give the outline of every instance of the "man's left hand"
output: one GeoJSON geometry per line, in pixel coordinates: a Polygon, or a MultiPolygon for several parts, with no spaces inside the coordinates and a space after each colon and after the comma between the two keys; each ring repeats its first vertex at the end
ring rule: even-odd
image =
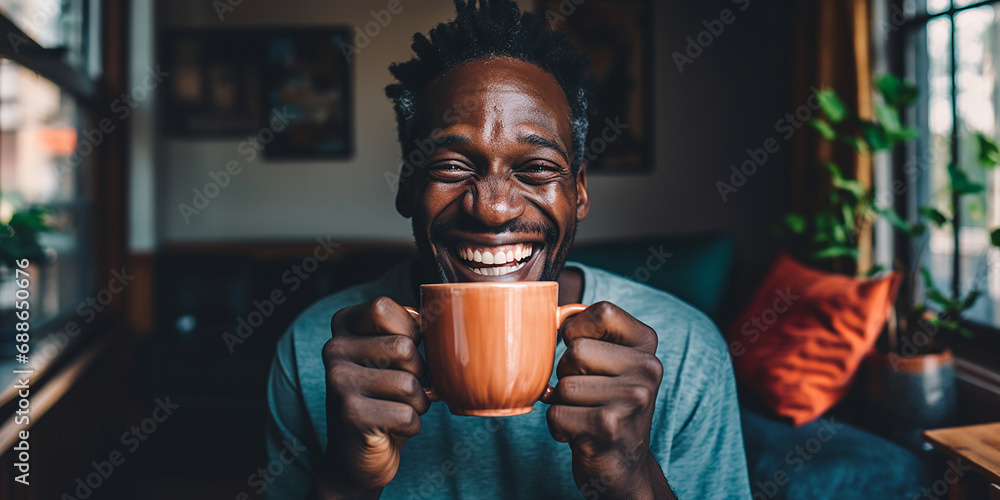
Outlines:
{"type": "Polygon", "coordinates": [[[557,366],[558,383],[547,415],[549,431],[557,441],[569,443],[572,451],[573,475],[582,494],[597,490],[600,498],[645,498],[672,497],[661,470],[649,450],[651,423],[663,368],[655,354],[658,338],[654,330],[611,303],[601,301],[565,321],[562,335],[567,348],[557,366]],[[665,487],[667,495],[659,495],[665,487]]]}

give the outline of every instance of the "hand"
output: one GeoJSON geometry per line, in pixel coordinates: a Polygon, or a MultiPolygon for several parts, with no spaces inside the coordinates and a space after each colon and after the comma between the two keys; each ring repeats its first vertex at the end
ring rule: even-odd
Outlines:
{"type": "Polygon", "coordinates": [[[333,337],[325,345],[322,353],[326,372],[328,448],[326,475],[317,484],[317,491],[330,497],[378,497],[382,488],[393,479],[398,468],[401,449],[408,438],[415,436],[421,429],[420,416],[428,410],[430,403],[421,385],[421,380],[425,380],[425,363],[416,350],[421,338],[418,325],[404,308],[389,298],[381,297],[372,301],[342,309],[333,316],[331,324],[333,337]]]}
{"type": "Polygon", "coordinates": [[[656,332],[618,307],[608,302],[601,302],[566,320],[563,327],[563,337],[567,348],[557,366],[558,384],[555,388],[553,404],[547,412],[549,430],[557,441],[569,443],[572,451],[573,474],[582,494],[595,488],[602,493],[601,498],[629,498],[661,496],[672,497],[661,470],[649,450],[650,429],[657,393],[663,370],[655,353],[658,341],[656,332]]]}

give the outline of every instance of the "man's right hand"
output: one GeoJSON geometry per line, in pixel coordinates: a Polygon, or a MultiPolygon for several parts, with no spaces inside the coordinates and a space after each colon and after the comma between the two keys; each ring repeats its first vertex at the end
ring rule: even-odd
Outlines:
{"type": "Polygon", "coordinates": [[[325,367],[328,445],[327,452],[327,467],[321,471],[315,488],[322,498],[376,498],[397,473],[401,449],[407,439],[416,435],[421,429],[420,416],[428,410],[430,403],[420,383],[425,379],[425,364],[417,350],[421,337],[418,324],[402,306],[385,296],[371,301],[342,309],[334,315],[331,323],[332,337],[324,346],[322,355],[325,367]]]}

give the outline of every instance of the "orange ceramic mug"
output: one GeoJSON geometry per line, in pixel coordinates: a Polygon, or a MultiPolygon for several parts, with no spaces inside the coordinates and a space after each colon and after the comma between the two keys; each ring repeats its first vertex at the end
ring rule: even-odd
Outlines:
{"type": "Polygon", "coordinates": [[[558,282],[531,282],[501,283],[454,283],[421,285],[421,311],[406,308],[421,325],[431,386],[425,390],[432,401],[443,400],[453,414],[473,416],[505,416],[529,413],[537,400],[547,402],[553,389],[548,384],[553,366],[558,329],[566,318],[587,308],[580,303],[558,306],[558,282]]]}

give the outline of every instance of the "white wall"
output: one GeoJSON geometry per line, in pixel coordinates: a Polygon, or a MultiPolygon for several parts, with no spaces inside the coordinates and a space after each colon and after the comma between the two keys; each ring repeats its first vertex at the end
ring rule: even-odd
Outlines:
{"type": "MultiPolygon", "coordinates": [[[[186,225],[177,205],[191,202],[193,189],[209,182],[209,172],[223,170],[227,161],[242,158],[237,152],[238,141],[192,141],[168,140],[162,144],[157,169],[157,210],[159,238],[166,243],[236,240],[310,239],[318,234],[334,233],[343,239],[410,240],[409,223],[393,210],[393,196],[383,175],[398,168],[398,151],[392,107],[382,90],[391,80],[387,65],[411,58],[410,41],[414,31],[425,31],[454,14],[451,0],[402,0],[404,10],[356,57],[355,94],[356,155],[348,161],[270,162],[259,159],[249,164],[209,206],[186,225]]],[[[726,74],[732,56],[760,40],[760,31],[754,19],[740,19],[681,75],[669,54],[684,47],[685,36],[698,34],[702,20],[732,3],[714,2],[718,6],[694,7],[656,2],[657,28],[655,36],[657,141],[652,175],[592,176],[589,183],[593,208],[589,219],[580,225],[579,239],[584,239],[723,229],[760,232],[760,216],[748,221],[753,208],[772,202],[775,178],[769,174],[758,174],[755,186],[723,204],[714,183],[727,175],[729,164],[744,160],[744,148],[755,146],[774,131],[768,129],[788,108],[781,84],[787,87],[788,74],[771,74],[781,85],[744,83],[740,74],[726,74]],[[744,33],[756,33],[757,41],[748,42],[744,33]],[[777,88],[769,94],[758,90],[777,88]],[[752,113],[757,121],[744,119],[752,113]]],[[[243,1],[220,22],[210,0],[172,0],[159,2],[162,26],[227,27],[257,25],[364,24],[372,20],[371,9],[384,9],[388,0],[356,1],[311,0],[243,1]]],[[[737,66],[756,78],[766,77],[767,67],[786,63],[772,61],[756,66],[737,66]]],[[[524,8],[530,7],[532,0],[519,0],[524,8]]]]}

